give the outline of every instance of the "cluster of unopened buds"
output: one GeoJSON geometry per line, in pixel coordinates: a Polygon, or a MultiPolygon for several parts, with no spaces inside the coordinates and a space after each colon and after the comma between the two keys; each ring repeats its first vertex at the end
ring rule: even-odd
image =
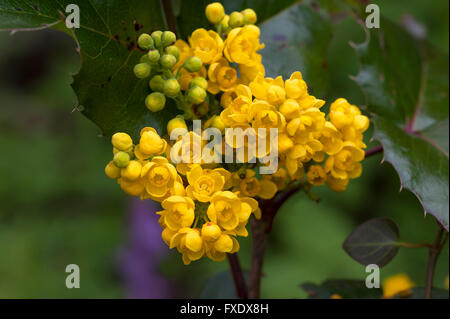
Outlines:
{"type": "Polygon", "coordinates": [[[359,109],[342,98],[331,103],[328,116],[321,109],[325,102],[309,94],[307,85],[299,71],[294,71],[288,79],[266,77],[261,55],[257,52],[265,46],[259,42],[260,30],[255,24],[257,19],[255,12],[250,9],[226,15],[220,2],[206,6],[206,16],[216,30],[196,29],[187,42],[176,38],[172,32],[167,31],[141,35],[138,40],[139,47],[148,51],[134,69],[137,78],[149,79],[150,94],[146,97],[145,104],[150,111],[157,112],[164,108],[167,98],[173,99],[182,112],[167,123],[167,132],[158,132],[152,127],[142,127],[139,140],[134,142],[128,133],[119,132],[112,136],[114,158],[105,168],[107,176],[117,180],[120,186],[127,194],[161,202],[163,210],[159,212],[163,239],[170,248],[177,248],[186,264],[205,256],[217,262],[240,249],[236,236],[248,236],[246,226],[252,214],[258,219],[261,215],[258,199],[270,200],[279,192],[298,184],[308,193],[312,186],[326,185],[336,191],[344,191],[350,179],[360,177],[362,170],[361,162],[364,158],[363,132],[369,127],[369,120],[359,109]]]}

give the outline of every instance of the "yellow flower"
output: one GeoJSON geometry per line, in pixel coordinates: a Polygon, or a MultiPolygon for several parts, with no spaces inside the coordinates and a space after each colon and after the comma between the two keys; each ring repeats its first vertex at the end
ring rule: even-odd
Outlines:
{"type": "Polygon", "coordinates": [[[201,231],[201,235],[203,240],[208,243],[214,242],[221,236],[222,232],[219,226],[215,224],[210,222],[206,222],[202,227],[201,231]]]}
{"type": "Polygon", "coordinates": [[[281,105],[285,101],[286,95],[284,88],[284,83],[281,75],[274,79],[270,78],[264,78],[260,72],[255,78],[249,85],[253,95],[258,99],[266,101],[273,105],[277,106],[281,105]]]}
{"type": "Polygon", "coordinates": [[[264,47],[264,45],[259,43],[260,29],[253,25],[246,25],[246,26],[239,28],[232,29],[229,33],[225,42],[224,46],[224,53],[229,62],[234,62],[240,64],[249,65],[247,66],[258,64],[259,56],[256,52],[264,47]]]}
{"type": "Polygon", "coordinates": [[[351,105],[347,100],[343,98],[339,98],[331,104],[330,109],[330,118],[332,122],[336,128],[340,129],[348,125],[354,125],[358,131],[364,131],[368,128],[369,124],[368,117],[362,116],[360,110],[355,105],[351,105]]]}
{"type": "Polygon", "coordinates": [[[325,163],[324,167],[326,172],[331,174],[334,178],[343,179],[356,178],[360,176],[362,172],[362,166],[359,162],[363,160],[365,155],[364,151],[357,147],[351,142],[344,142],[343,145],[342,150],[336,154],[328,157],[325,163]]]}
{"type": "Polygon", "coordinates": [[[141,160],[147,159],[154,155],[159,155],[164,153],[167,146],[167,142],[159,136],[157,132],[154,128],[150,127],[146,127],[141,130],[140,135],[141,136],[139,144],[135,148],[134,152],[136,157],[141,160]]]}
{"type": "Polygon", "coordinates": [[[239,244],[237,240],[232,236],[222,233],[218,239],[210,243],[206,243],[206,254],[211,260],[216,261],[223,261],[226,257],[226,253],[236,253],[239,249],[239,244]]]}
{"type": "Polygon", "coordinates": [[[402,273],[403,274],[399,274],[389,277],[384,281],[382,286],[383,290],[383,296],[387,298],[390,298],[397,294],[408,290],[415,286],[413,282],[411,280],[407,275],[402,273]]]}
{"type": "Polygon", "coordinates": [[[115,133],[112,137],[112,144],[116,150],[127,152],[131,150],[133,146],[133,142],[130,136],[126,133],[115,133]]]}
{"type": "Polygon", "coordinates": [[[237,85],[233,91],[236,96],[228,106],[221,112],[220,116],[222,120],[226,127],[230,127],[232,128],[237,126],[248,125],[248,119],[250,107],[252,103],[252,93],[248,86],[242,85],[237,85]]]}
{"type": "Polygon", "coordinates": [[[323,147],[321,143],[317,140],[312,138],[308,138],[304,143],[293,144],[295,145],[287,152],[286,161],[285,159],[286,168],[290,177],[293,178],[295,175],[298,169],[303,167],[302,163],[310,161],[316,153],[322,151],[323,147]]]}
{"type": "Polygon", "coordinates": [[[322,131],[325,124],[325,114],[316,108],[311,108],[301,111],[299,117],[294,118],[288,122],[286,128],[288,135],[294,137],[294,139],[298,139],[302,140],[306,137],[308,137],[308,134],[322,131]]]}
{"type": "Polygon", "coordinates": [[[225,58],[221,58],[216,62],[212,63],[209,67],[208,72],[208,92],[215,94],[219,93],[221,91],[225,92],[233,89],[236,85],[238,81],[236,69],[230,67],[228,62],[225,58]]]}
{"type": "Polygon", "coordinates": [[[251,207],[246,205],[242,205],[241,201],[237,195],[229,191],[221,191],[213,195],[211,199],[210,204],[207,211],[207,215],[210,221],[220,226],[222,229],[230,231],[238,227],[241,219],[248,219],[251,213],[251,207]]]}
{"type": "Polygon", "coordinates": [[[287,171],[282,167],[280,167],[275,173],[266,175],[262,175],[262,179],[265,180],[269,180],[275,184],[276,186],[278,191],[284,190],[285,189],[287,185],[288,179],[287,171]]]}
{"type": "Polygon", "coordinates": [[[297,72],[292,73],[289,79],[285,81],[285,89],[287,97],[291,99],[299,99],[308,94],[307,89],[307,85],[305,81],[303,80],[302,75],[300,71],[295,71],[297,72]]]}
{"type": "Polygon", "coordinates": [[[142,164],[138,161],[132,160],[133,161],[129,161],[128,165],[124,168],[121,169],[121,177],[126,179],[130,181],[134,181],[140,178],[142,168],[142,164]]]}
{"type": "Polygon", "coordinates": [[[113,161],[111,161],[106,165],[105,169],[105,173],[109,178],[113,179],[117,179],[119,178],[121,173],[121,169],[116,166],[113,161]]]}
{"type": "MultiPolygon", "coordinates": [[[[202,162],[202,153],[204,142],[199,135],[192,131],[188,131],[185,135],[179,137],[176,143],[172,146],[171,151],[171,155],[177,155],[178,157],[176,168],[179,173],[185,176],[189,170],[194,166],[202,162]]],[[[171,161],[175,161],[175,158],[171,158],[171,161]]]]}
{"type": "MultiPolygon", "coordinates": [[[[255,197],[257,196],[263,199],[270,199],[274,197],[278,189],[275,183],[268,179],[264,179],[258,180],[255,176],[255,172],[247,168],[246,173],[244,178],[240,179],[236,188],[243,196],[250,197],[255,197]]],[[[239,174],[234,173],[236,177],[239,174]]]]}
{"type": "Polygon", "coordinates": [[[322,166],[318,165],[313,165],[309,167],[307,174],[307,179],[309,183],[315,186],[319,186],[325,184],[325,182],[327,178],[327,176],[322,166]]]}
{"type": "Polygon", "coordinates": [[[163,211],[157,212],[161,216],[164,223],[169,229],[173,231],[177,231],[182,228],[186,227],[190,227],[193,223],[195,218],[194,209],[195,211],[195,205],[192,199],[188,197],[182,196],[170,196],[162,202],[163,211]]]}
{"type": "Polygon", "coordinates": [[[276,107],[264,101],[255,100],[250,106],[250,110],[248,116],[248,120],[252,122],[252,127],[256,130],[257,134],[259,128],[264,128],[267,136],[271,132],[267,129],[273,128],[277,128],[279,133],[285,130],[286,122],[284,116],[279,112],[277,111],[276,107]]]}
{"type": "Polygon", "coordinates": [[[151,161],[144,165],[142,169],[141,176],[145,181],[145,185],[146,195],[156,201],[162,201],[171,195],[176,193],[179,194],[184,192],[184,188],[182,186],[182,181],[175,168],[172,164],[170,164],[166,158],[159,156],[154,156],[151,161]]]}
{"type": "Polygon", "coordinates": [[[225,15],[225,13],[224,8],[222,4],[218,2],[214,2],[207,5],[205,10],[205,14],[209,22],[213,24],[217,24],[218,23],[222,20],[225,15]]]}
{"type": "Polygon", "coordinates": [[[184,264],[187,265],[194,261],[199,259],[203,256],[205,252],[205,248],[199,230],[186,227],[182,228],[171,238],[169,247],[172,248],[176,247],[178,251],[182,254],[182,259],[184,264]]]}
{"type": "Polygon", "coordinates": [[[127,194],[131,196],[142,196],[142,195],[145,191],[145,181],[141,178],[134,181],[131,181],[124,178],[118,178],[118,183],[123,191],[127,194]]]}
{"type": "Polygon", "coordinates": [[[257,63],[249,65],[241,64],[239,66],[240,82],[243,84],[247,85],[256,78],[256,77],[259,73],[263,78],[265,75],[265,69],[263,64],[261,63],[262,57],[261,55],[256,55],[257,61],[257,63]]]}
{"type": "Polygon", "coordinates": [[[180,72],[180,77],[178,80],[180,87],[182,91],[187,91],[189,88],[189,84],[193,79],[197,77],[201,77],[206,78],[207,73],[206,69],[203,65],[200,70],[197,72],[190,72],[183,68],[180,72]]]}
{"type": "Polygon", "coordinates": [[[201,202],[209,202],[212,196],[217,192],[222,190],[224,186],[225,179],[219,171],[211,170],[204,170],[201,166],[197,164],[187,173],[187,178],[190,185],[186,188],[187,195],[201,202]]]}
{"type": "Polygon", "coordinates": [[[341,133],[337,130],[331,122],[327,121],[323,129],[320,133],[317,133],[318,140],[320,141],[323,146],[323,150],[329,155],[333,155],[337,153],[342,149],[343,145],[342,137],[341,133]]]}
{"type": "Polygon", "coordinates": [[[326,181],[327,186],[331,189],[336,192],[342,192],[346,189],[349,182],[349,179],[343,179],[335,178],[330,174],[329,174],[326,181]]]}
{"type": "Polygon", "coordinates": [[[193,54],[201,59],[204,64],[209,64],[214,62],[218,60],[222,57],[222,53],[224,45],[222,38],[214,31],[210,30],[208,31],[202,28],[199,28],[194,31],[189,39],[190,45],[193,51],[193,54]]]}

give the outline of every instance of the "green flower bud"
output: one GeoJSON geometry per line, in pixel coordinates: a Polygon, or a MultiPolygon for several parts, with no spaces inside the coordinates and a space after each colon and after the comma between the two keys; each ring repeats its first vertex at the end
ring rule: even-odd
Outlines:
{"type": "Polygon", "coordinates": [[[175,65],[177,61],[175,57],[176,56],[174,56],[170,54],[163,54],[160,60],[160,64],[163,68],[172,69],[174,65],[175,65]]]}
{"type": "Polygon", "coordinates": [[[164,95],[161,93],[157,92],[153,92],[146,97],[145,102],[146,106],[150,111],[155,112],[162,110],[164,108],[166,99],[164,95]]]}
{"type": "Polygon", "coordinates": [[[241,27],[244,23],[244,16],[242,13],[235,11],[236,12],[232,12],[229,19],[229,23],[228,21],[230,27],[233,28],[241,27]]]}
{"type": "Polygon", "coordinates": [[[206,94],[207,96],[205,89],[202,88],[198,86],[193,86],[195,87],[190,88],[187,93],[187,100],[191,103],[195,104],[199,104],[203,102],[206,98],[206,94]]]}
{"type": "Polygon", "coordinates": [[[194,115],[194,113],[192,109],[193,108],[185,108],[184,111],[183,118],[187,120],[189,120],[193,119],[194,115]]]}
{"type": "Polygon", "coordinates": [[[244,24],[255,24],[257,20],[257,16],[254,10],[249,8],[247,9],[246,9],[241,12],[244,17],[244,24]]]}
{"type": "Polygon", "coordinates": [[[161,75],[157,75],[153,76],[149,83],[149,85],[152,90],[153,91],[158,92],[162,92],[164,91],[163,87],[164,87],[165,80],[163,79],[161,75]]]}
{"type": "Polygon", "coordinates": [[[207,114],[209,109],[207,103],[203,102],[195,107],[195,114],[201,117],[207,114]]]}
{"type": "Polygon", "coordinates": [[[205,90],[207,89],[208,85],[208,83],[206,79],[202,77],[195,77],[194,80],[193,78],[189,84],[189,88],[191,88],[195,86],[198,86],[205,90]]]}
{"type": "Polygon", "coordinates": [[[202,65],[202,63],[201,59],[195,56],[192,56],[187,59],[184,65],[184,68],[189,72],[197,72],[201,69],[202,65]]]}
{"type": "Polygon", "coordinates": [[[149,34],[145,33],[144,33],[140,35],[137,42],[139,47],[142,49],[147,50],[153,48],[154,42],[152,38],[149,34]]]}
{"type": "Polygon", "coordinates": [[[229,29],[229,15],[225,15],[221,21],[220,20],[219,25],[224,33],[226,31],[229,29]]]}
{"type": "Polygon", "coordinates": [[[140,59],[140,63],[145,63],[149,64],[151,63],[149,59],[147,54],[143,54],[145,55],[142,55],[140,59]]]}
{"type": "Polygon", "coordinates": [[[161,47],[161,38],[162,32],[158,30],[159,31],[156,31],[152,32],[151,36],[153,40],[154,44],[155,47],[157,48],[161,47]]]}
{"type": "Polygon", "coordinates": [[[175,79],[169,79],[164,82],[163,90],[165,95],[169,97],[176,97],[180,91],[180,86],[179,82],[175,79]]]}
{"type": "Polygon", "coordinates": [[[119,151],[114,155],[113,162],[115,166],[119,168],[123,168],[127,166],[130,160],[130,157],[128,153],[121,151],[119,151]]]}
{"type": "Polygon", "coordinates": [[[178,62],[180,55],[180,50],[174,45],[170,45],[172,46],[169,46],[165,49],[166,53],[171,55],[175,56],[175,57],[178,62]]]}
{"type": "Polygon", "coordinates": [[[147,55],[150,62],[152,63],[156,63],[158,62],[160,58],[160,54],[158,50],[152,49],[154,50],[150,50],[147,55]]]}
{"type": "Polygon", "coordinates": [[[164,31],[161,36],[161,41],[163,46],[166,47],[173,44],[176,40],[176,34],[170,31],[164,31]]]}
{"type": "Polygon", "coordinates": [[[145,63],[138,63],[140,64],[136,64],[134,68],[134,72],[137,78],[143,79],[149,76],[151,72],[151,68],[149,64],[145,63]]]}

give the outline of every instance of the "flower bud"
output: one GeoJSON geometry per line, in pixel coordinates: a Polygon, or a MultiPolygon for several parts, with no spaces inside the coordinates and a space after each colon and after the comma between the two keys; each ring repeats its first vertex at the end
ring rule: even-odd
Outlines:
{"type": "Polygon", "coordinates": [[[225,15],[222,20],[221,20],[219,24],[222,29],[222,31],[226,33],[229,28],[229,15],[225,15]]]}
{"type": "Polygon", "coordinates": [[[169,79],[164,82],[163,91],[165,95],[172,98],[177,96],[180,91],[180,86],[179,82],[175,79],[169,79]]]}
{"type": "Polygon", "coordinates": [[[147,54],[143,54],[145,55],[142,55],[140,59],[140,63],[145,63],[150,64],[151,62],[149,59],[148,55],[147,54]]]}
{"type": "Polygon", "coordinates": [[[142,49],[147,50],[153,48],[154,42],[152,38],[149,34],[145,33],[144,33],[140,35],[137,42],[139,47],[142,49]]]}
{"type": "Polygon", "coordinates": [[[170,31],[164,31],[161,36],[161,40],[163,47],[166,47],[175,43],[176,39],[176,34],[170,31]]]}
{"type": "Polygon", "coordinates": [[[106,165],[105,169],[105,173],[109,178],[114,179],[118,179],[121,175],[121,169],[116,166],[113,161],[111,161],[106,165]]]}
{"type": "Polygon", "coordinates": [[[193,119],[194,115],[194,113],[191,107],[187,108],[184,109],[183,117],[188,120],[189,120],[193,119]]]}
{"type": "Polygon", "coordinates": [[[156,63],[158,62],[160,58],[160,54],[158,50],[152,49],[154,50],[150,50],[147,55],[148,56],[148,60],[152,63],[156,63]]]}
{"type": "Polygon", "coordinates": [[[156,75],[154,76],[153,76],[149,83],[150,88],[155,92],[163,92],[164,90],[164,85],[165,81],[162,77],[161,75],[156,75]]]}
{"type": "Polygon", "coordinates": [[[257,20],[257,16],[254,10],[249,8],[247,8],[241,12],[244,17],[244,24],[255,24],[257,20]]]}
{"type": "Polygon", "coordinates": [[[211,127],[217,128],[218,129],[223,133],[225,129],[225,125],[222,120],[220,116],[216,115],[215,114],[211,120],[211,127]]]}
{"type": "Polygon", "coordinates": [[[113,161],[114,165],[118,167],[119,168],[123,168],[127,166],[130,160],[130,157],[128,153],[122,151],[118,151],[114,156],[113,161]]]}
{"type": "Polygon", "coordinates": [[[171,55],[175,56],[176,60],[178,61],[180,57],[180,51],[178,47],[174,45],[170,45],[172,46],[168,46],[165,50],[166,53],[171,55]]]}
{"type": "Polygon", "coordinates": [[[142,167],[141,163],[135,160],[131,160],[126,167],[121,169],[121,177],[122,177],[130,181],[134,181],[138,179],[139,178],[141,173],[142,167]]]}
{"type": "Polygon", "coordinates": [[[184,64],[184,68],[189,72],[197,72],[201,69],[202,65],[202,62],[200,58],[195,56],[191,56],[193,57],[188,58],[184,64]]]}
{"type": "Polygon", "coordinates": [[[208,223],[203,224],[201,231],[201,235],[204,240],[210,242],[216,241],[220,236],[221,236],[222,232],[219,226],[210,222],[206,222],[208,223]]]}
{"type": "Polygon", "coordinates": [[[217,2],[215,2],[208,5],[207,6],[205,10],[205,14],[209,22],[213,23],[211,24],[216,24],[221,21],[225,14],[224,8],[221,3],[217,2]]]}
{"type": "Polygon", "coordinates": [[[155,47],[157,48],[161,47],[161,38],[162,32],[158,30],[159,31],[156,31],[152,32],[151,36],[153,40],[154,44],[155,47]]]}
{"type": "Polygon", "coordinates": [[[178,128],[182,128],[186,130],[187,130],[187,126],[184,119],[181,117],[175,117],[168,122],[167,127],[167,131],[169,135],[170,135],[173,130],[178,128]]]}
{"type": "Polygon", "coordinates": [[[153,112],[156,112],[161,110],[164,108],[166,99],[165,100],[165,96],[161,93],[157,92],[153,92],[147,96],[145,100],[145,104],[148,109],[153,112]]]}
{"type": "Polygon", "coordinates": [[[206,98],[206,91],[202,88],[198,86],[197,86],[190,88],[187,93],[187,99],[190,103],[195,104],[199,104],[203,102],[206,98]]]}
{"type": "Polygon", "coordinates": [[[232,12],[229,19],[229,23],[228,21],[230,27],[233,28],[241,27],[244,23],[244,16],[242,13],[235,11],[236,12],[232,12]]]}
{"type": "Polygon", "coordinates": [[[160,64],[163,68],[172,69],[174,65],[175,65],[177,61],[175,57],[176,56],[174,56],[170,54],[164,54],[160,59],[160,64]]]}
{"type": "Polygon", "coordinates": [[[209,110],[208,104],[206,102],[202,102],[202,103],[195,106],[194,108],[194,112],[197,116],[201,117],[207,114],[209,110]]]}
{"type": "Polygon", "coordinates": [[[193,78],[189,84],[189,88],[191,88],[195,86],[198,86],[206,90],[208,86],[208,83],[206,79],[202,77],[195,77],[194,80],[193,78]]]}
{"type": "Polygon", "coordinates": [[[233,241],[229,235],[222,234],[217,240],[214,245],[214,247],[217,251],[222,252],[231,252],[233,248],[233,241]]]}
{"type": "Polygon", "coordinates": [[[139,63],[134,66],[134,72],[136,77],[140,79],[143,79],[149,76],[151,72],[151,68],[149,64],[145,63],[139,63]]]}
{"type": "Polygon", "coordinates": [[[126,133],[118,132],[119,133],[115,133],[112,137],[112,145],[117,149],[120,151],[124,151],[127,152],[132,148],[133,144],[133,142],[130,136],[126,133]]]}

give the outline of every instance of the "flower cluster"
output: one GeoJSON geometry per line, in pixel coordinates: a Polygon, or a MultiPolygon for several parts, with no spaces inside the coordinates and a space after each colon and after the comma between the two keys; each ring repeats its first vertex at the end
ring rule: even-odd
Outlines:
{"type": "Polygon", "coordinates": [[[209,30],[201,28],[194,31],[186,42],[167,31],[140,35],[138,45],[147,52],[133,70],[140,79],[149,78],[150,93],[145,100],[146,107],[153,112],[161,111],[166,104],[166,97],[172,99],[181,112],[167,123],[167,134],[150,127],[143,128],[136,144],[127,133],[118,132],[112,136],[114,158],[105,168],[106,175],[117,180],[123,191],[130,195],[161,202],[163,210],[159,212],[163,239],[170,248],[176,248],[182,255],[185,265],[204,256],[216,261],[223,260],[227,253],[233,253],[239,250],[238,236],[248,236],[246,226],[252,214],[258,219],[262,215],[257,200],[271,200],[277,193],[297,184],[307,191],[313,186],[326,184],[335,191],[344,191],[350,179],[361,176],[364,153],[363,132],[369,127],[369,120],[359,109],[342,98],[331,103],[328,116],[320,110],[326,102],[311,95],[300,71],[294,71],[288,79],[266,77],[259,51],[265,47],[260,41],[260,30],[255,24],[257,20],[255,12],[249,9],[227,15],[219,2],[207,5],[205,13],[214,28],[209,30]],[[215,128],[222,143],[218,153],[214,153],[215,161],[207,161],[204,152],[194,153],[195,148],[202,148],[212,139],[193,129],[193,120],[202,120],[202,129],[215,128]],[[273,163],[266,160],[269,155],[275,154],[277,166],[269,173],[262,173],[262,169],[269,169],[273,163]],[[235,161],[231,163],[222,159],[231,154],[235,161]],[[182,162],[174,158],[186,153],[182,162]],[[172,134],[181,131],[174,140],[172,134]]]}

